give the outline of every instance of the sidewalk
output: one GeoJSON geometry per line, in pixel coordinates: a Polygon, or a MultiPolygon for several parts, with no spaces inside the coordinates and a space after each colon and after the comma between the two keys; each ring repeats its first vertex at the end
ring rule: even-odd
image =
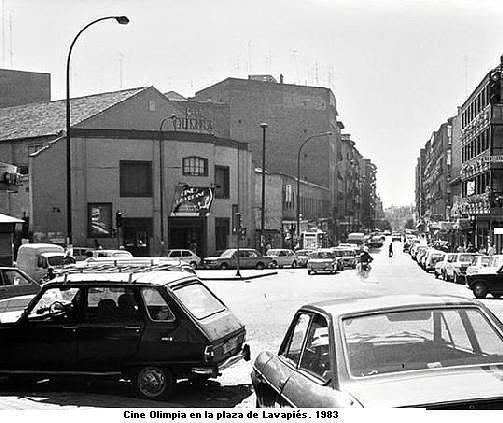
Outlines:
{"type": "Polygon", "coordinates": [[[249,280],[268,276],[275,275],[279,272],[275,270],[266,269],[262,270],[240,270],[241,277],[235,275],[237,271],[234,269],[232,270],[196,270],[196,273],[199,278],[204,281],[219,280],[225,281],[242,280],[249,280]]]}

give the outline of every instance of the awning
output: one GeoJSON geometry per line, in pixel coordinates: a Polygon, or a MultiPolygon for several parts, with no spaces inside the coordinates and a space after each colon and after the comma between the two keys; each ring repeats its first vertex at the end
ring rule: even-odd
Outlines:
{"type": "Polygon", "coordinates": [[[1,214],[0,212],[0,224],[7,224],[24,223],[24,220],[19,219],[5,214],[1,214]]]}

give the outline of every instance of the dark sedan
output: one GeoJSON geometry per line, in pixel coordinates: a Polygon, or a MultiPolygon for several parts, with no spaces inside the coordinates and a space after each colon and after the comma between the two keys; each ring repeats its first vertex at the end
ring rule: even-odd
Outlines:
{"type": "Polygon", "coordinates": [[[287,406],[292,407],[384,407],[467,408],[503,408],[503,325],[484,305],[472,300],[446,296],[412,295],[340,299],[327,301],[301,307],[296,313],[277,354],[263,352],[256,358],[252,372],[252,381],[256,394],[258,407],[287,406]]]}
{"type": "Polygon", "coordinates": [[[486,270],[472,274],[467,274],[465,277],[467,287],[473,291],[475,297],[480,299],[485,298],[489,293],[495,298],[500,298],[503,294],[503,267],[500,268],[486,268],[486,270]]]}

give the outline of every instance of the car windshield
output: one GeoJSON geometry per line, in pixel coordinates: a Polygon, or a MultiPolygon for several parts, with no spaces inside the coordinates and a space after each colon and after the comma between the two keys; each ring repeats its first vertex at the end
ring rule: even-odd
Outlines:
{"type": "Polygon", "coordinates": [[[227,258],[231,258],[233,256],[234,252],[234,250],[230,249],[223,251],[222,254],[221,253],[220,257],[227,258]]]}
{"type": "Polygon", "coordinates": [[[319,252],[314,252],[310,254],[310,257],[319,259],[320,258],[324,259],[325,258],[334,258],[334,253],[325,251],[317,251],[319,252]]]}
{"type": "Polygon", "coordinates": [[[73,264],[75,263],[75,259],[73,257],[69,256],[52,256],[47,258],[49,266],[63,266],[69,264],[73,264]]]}
{"type": "Polygon", "coordinates": [[[351,374],[356,377],[364,377],[384,373],[441,368],[464,365],[478,365],[503,362],[503,337],[494,325],[480,309],[473,307],[445,308],[382,313],[343,319],[342,325],[346,346],[346,359],[351,374]]]}
{"type": "Polygon", "coordinates": [[[226,310],[225,305],[218,299],[203,285],[198,283],[194,283],[177,288],[174,292],[176,296],[183,304],[194,316],[196,319],[200,320],[212,315],[226,310]]]}
{"type": "Polygon", "coordinates": [[[476,256],[468,254],[463,254],[459,256],[458,261],[461,262],[472,262],[473,258],[478,256],[476,256]]]}
{"type": "Polygon", "coordinates": [[[282,250],[272,249],[268,250],[267,249],[266,255],[271,255],[278,256],[282,250]]]}

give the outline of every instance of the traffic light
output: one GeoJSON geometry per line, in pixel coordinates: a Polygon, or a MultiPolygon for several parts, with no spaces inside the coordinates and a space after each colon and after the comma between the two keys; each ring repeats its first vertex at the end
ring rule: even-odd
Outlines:
{"type": "Polygon", "coordinates": [[[489,101],[491,104],[500,103],[501,101],[501,74],[499,70],[495,70],[490,73],[489,90],[489,101]]]}
{"type": "Polygon", "coordinates": [[[119,228],[122,226],[122,212],[118,211],[117,211],[115,216],[116,220],[116,227],[119,228]]]}
{"type": "Polygon", "coordinates": [[[235,214],[236,220],[235,219],[236,230],[238,230],[238,232],[242,225],[241,218],[241,213],[238,212],[235,214]]]}

